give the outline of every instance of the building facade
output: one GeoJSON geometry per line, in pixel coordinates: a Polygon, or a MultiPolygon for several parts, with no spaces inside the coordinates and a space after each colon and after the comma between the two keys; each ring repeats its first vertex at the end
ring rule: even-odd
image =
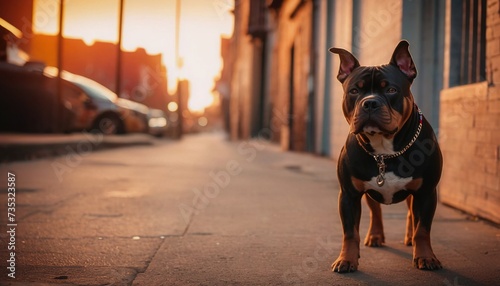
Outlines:
{"type": "Polygon", "coordinates": [[[230,132],[232,139],[247,139],[251,137],[265,137],[281,145],[284,150],[307,151],[337,159],[348,131],[341,106],[343,95],[342,87],[336,78],[339,67],[339,58],[327,51],[331,46],[340,47],[352,51],[362,65],[378,65],[388,63],[395,47],[402,38],[410,41],[410,51],[419,73],[411,88],[416,102],[439,136],[445,160],[443,178],[439,188],[442,202],[500,223],[500,213],[496,209],[500,206],[499,157],[500,148],[499,129],[499,51],[500,11],[498,0],[430,0],[414,1],[392,0],[379,1],[375,0],[235,0],[235,28],[228,53],[223,57],[232,63],[224,66],[228,88],[230,132]]]}
{"type": "MultiPolygon", "coordinates": [[[[165,110],[169,100],[167,86],[166,68],[162,62],[162,54],[150,55],[142,47],[132,52],[122,51],[121,83],[119,97],[127,98],[154,108],[165,110]]],[[[115,43],[101,42],[97,41],[90,46],[80,39],[64,38],[62,59],[63,69],[92,79],[116,92],[116,69],[117,47],[115,43]]],[[[41,61],[50,66],[57,66],[57,36],[34,34],[31,39],[28,51],[32,60],[41,61]]]]}
{"type": "Polygon", "coordinates": [[[329,0],[325,1],[311,0],[280,0],[274,1],[258,0],[254,1],[236,0],[235,5],[235,32],[230,40],[232,48],[224,57],[226,64],[223,74],[231,70],[230,96],[231,106],[230,117],[232,138],[246,139],[253,136],[264,136],[280,144],[285,150],[306,151],[337,158],[347,133],[347,125],[341,111],[342,87],[336,79],[339,60],[327,51],[331,46],[341,47],[352,51],[364,66],[388,63],[394,48],[402,37],[411,41],[412,54],[423,79],[415,83],[413,88],[416,99],[434,127],[438,128],[439,97],[442,81],[436,80],[443,72],[444,1],[413,1],[390,0],[385,1],[367,0],[329,0]]]}
{"type": "Polygon", "coordinates": [[[446,30],[444,87],[440,95],[440,139],[445,161],[440,188],[440,198],[442,202],[464,210],[472,214],[500,223],[500,57],[500,5],[498,0],[480,1],[446,1],[446,30]]]}

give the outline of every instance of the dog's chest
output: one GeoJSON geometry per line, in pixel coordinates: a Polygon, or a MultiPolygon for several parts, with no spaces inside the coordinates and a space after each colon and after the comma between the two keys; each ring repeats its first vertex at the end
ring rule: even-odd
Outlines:
{"type": "Polygon", "coordinates": [[[363,181],[364,191],[372,190],[377,192],[381,195],[383,199],[382,203],[389,204],[393,202],[394,195],[398,192],[403,190],[407,190],[407,186],[413,181],[412,177],[403,178],[396,175],[392,172],[385,173],[385,180],[383,185],[379,186],[377,183],[377,176],[372,177],[370,181],[363,181]]]}

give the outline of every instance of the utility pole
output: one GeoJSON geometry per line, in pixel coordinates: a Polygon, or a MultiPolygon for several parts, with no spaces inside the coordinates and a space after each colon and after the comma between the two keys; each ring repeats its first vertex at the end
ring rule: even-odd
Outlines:
{"type": "Polygon", "coordinates": [[[177,71],[177,91],[176,89],[177,97],[177,119],[178,117],[176,137],[181,139],[183,131],[183,112],[182,95],[183,91],[182,89],[182,85],[180,81],[179,72],[182,67],[182,62],[179,53],[180,26],[181,4],[181,0],[176,0],[176,16],[175,45],[175,56],[177,71]]]}
{"type": "Polygon", "coordinates": [[[57,67],[58,71],[57,76],[57,101],[55,107],[55,114],[56,118],[54,126],[54,132],[62,132],[64,110],[63,109],[62,79],[61,76],[63,65],[63,29],[64,23],[63,25],[64,13],[64,0],[60,0],[59,4],[59,32],[57,37],[58,41],[57,62],[57,67]]]}
{"type": "Polygon", "coordinates": [[[175,36],[175,55],[176,65],[179,70],[181,66],[181,65],[179,53],[179,44],[180,24],[180,20],[181,6],[181,2],[180,0],[176,0],[176,16],[175,21],[176,25],[175,36]]]}
{"type": "Polygon", "coordinates": [[[122,42],[123,20],[123,14],[124,0],[120,0],[119,5],[119,20],[118,33],[117,52],[116,73],[116,83],[115,91],[118,97],[120,97],[121,90],[122,62],[122,42]]]}

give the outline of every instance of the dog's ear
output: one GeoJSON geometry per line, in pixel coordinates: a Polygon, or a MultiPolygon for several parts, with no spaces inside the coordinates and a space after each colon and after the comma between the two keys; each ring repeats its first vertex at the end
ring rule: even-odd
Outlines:
{"type": "Polygon", "coordinates": [[[406,40],[402,40],[397,46],[394,51],[391,59],[390,64],[395,66],[399,68],[408,78],[411,83],[417,74],[417,71],[409,51],[409,44],[406,40]]]}
{"type": "Polygon", "coordinates": [[[339,72],[337,76],[337,78],[342,84],[345,80],[354,69],[360,66],[359,61],[349,52],[343,49],[339,48],[330,48],[329,51],[331,52],[339,55],[341,61],[340,66],[339,72]]]}

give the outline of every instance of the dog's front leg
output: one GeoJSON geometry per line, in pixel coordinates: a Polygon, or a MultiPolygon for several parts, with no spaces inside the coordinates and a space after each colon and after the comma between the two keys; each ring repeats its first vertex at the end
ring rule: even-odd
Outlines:
{"type": "Polygon", "coordinates": [[[437,203],[437,196],[435,188],[429,194],[424,196],[420,194],[413,195],[411,209],[413,217],[413,263],[415,268],[427,270],[436,270],[442,268],[440,261],[438,260],[433,252],[431,245],[430,236],[431,226],[437,203]]]}
{"type": "Polygon", "coordinates": [[[385,239],[383,227],[382,214],[381,208],[379,203],[366,194],[365,196],[367,204],[370,209],[370,224],[369,229],[364,242],[365,246],[376,247],[381,247],[385,243],[385,239]]]}
{"type": "Polygon", "coordinates": [[[361,212],[361,200],[362,194],[355,192],[347,193],[343,187],[339,195],[339,208],[343,229],[343,239],[342,248],[339,256],[336,261],[332,265],[332,271],[341,273],[352,272],[356,271],[358,267],[359,251],[360,238],[359,231],[359,227],[361,212]]]}

